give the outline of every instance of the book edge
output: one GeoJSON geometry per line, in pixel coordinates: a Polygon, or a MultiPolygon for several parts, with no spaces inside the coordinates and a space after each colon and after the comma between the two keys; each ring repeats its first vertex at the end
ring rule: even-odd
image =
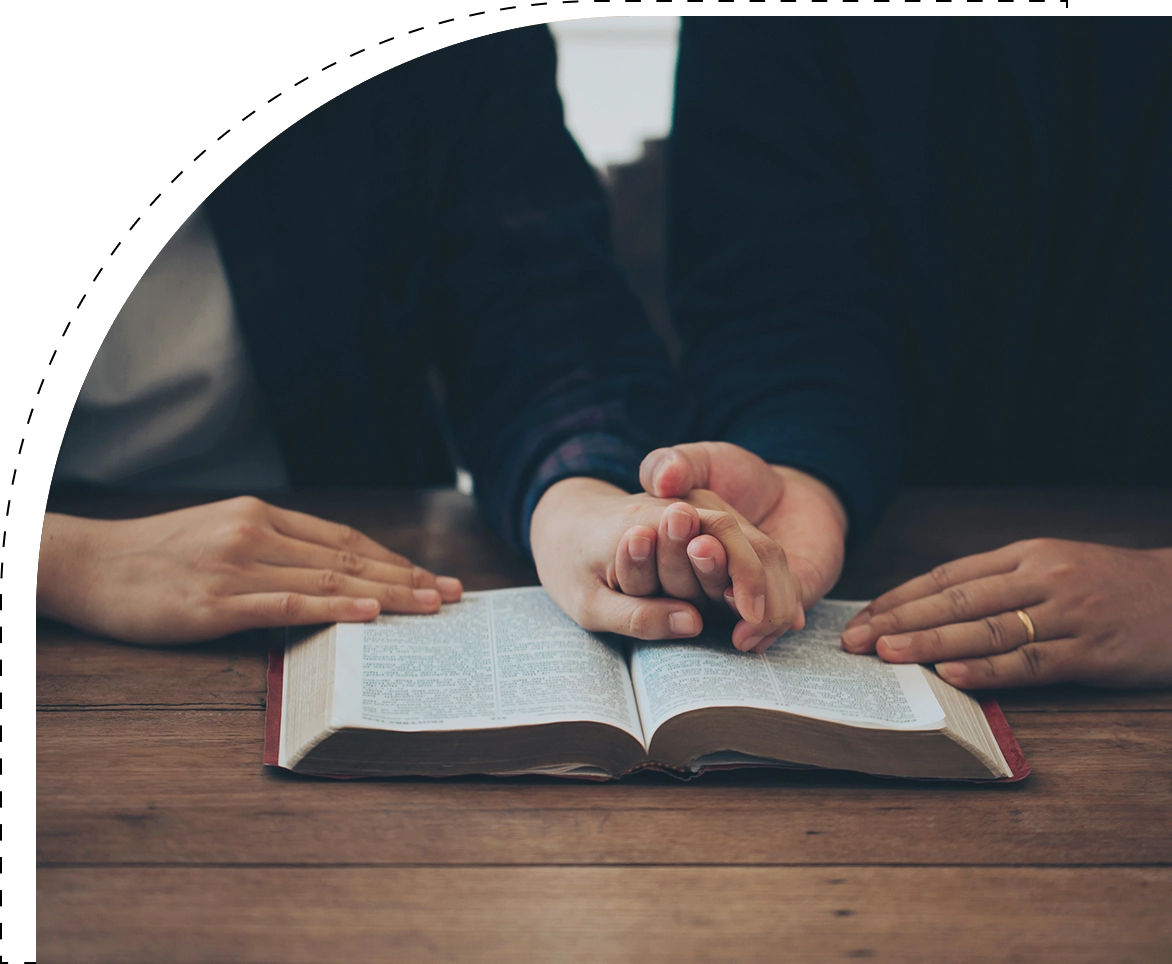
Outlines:
{"type": "Polygon", "coordinates": [[[1011,771],[1011,775],[992,782],[1007,783],[1019,782],[1029,776],[1032,771],[1032,766],[1026,758],[997,700],[992,697],[979,698],[979,705],[1011,771]]]}
{"type": "Polygon", "coordinates": [[[266,676],[266,695],[264,745],[263,763],[268,766],[279,766],[285,646],[283,642],[278,646],[273,646],[269,648],[266,676]]]}

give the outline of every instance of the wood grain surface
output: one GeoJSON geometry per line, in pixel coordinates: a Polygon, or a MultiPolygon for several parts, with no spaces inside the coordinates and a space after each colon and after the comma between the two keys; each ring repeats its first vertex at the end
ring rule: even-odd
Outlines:
{"type": "Polygon", "coordinates": [[[76,868],[43,870],[38,879],[40,916],[59,923],[41,941],[42,960],[90,962],[270,962],[274,964],[444,961],[699,962],[871,960],[897,962],[986,962],[993,960],[1085,962],[1167,960],[1172,953],[1172,870],[1154,869],[843,867],[700,868],[673,867],[349,868],[76,868]]]}
{"type": "MultiPolygon", "coordinates": [[[[44,961],[688,961],[869,959],[899,961],[1166,961],[1172,952],[1172,691],[1114,693],[1069,686],[1002,694],[1002,704],[1035,773],[1014,786],[943,785],[820,772],[716,773],[686,785],[656,774],[602,785],[531,779],[325,781],[268,771],[261,764],[266,636],[253,633],[198,647],[145,648],[92,639],[47,621],[38,634],[38,954],[44,961]]],[[[865,598],[953,556],[1033,535],[1058,535],[1140,546],[1172,544],[1172,493],[984,491],[905,492],[872,539],[853,553],[835,595],[865,598]]],[[[534,583],[533,570],[511,558],[485,528],[470,500],[451,492],[290,493],[281,503],[348,522],[435,570],[460,576],[470,589],[534,583]]],[[[111,517],[137,515],[199,499],[57,493],[54,509],[111,517]]]]}

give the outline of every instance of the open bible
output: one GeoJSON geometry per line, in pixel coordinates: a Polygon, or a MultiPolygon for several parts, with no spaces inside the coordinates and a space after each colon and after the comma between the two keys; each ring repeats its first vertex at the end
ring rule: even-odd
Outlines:
{"type": "Polygon", "coordinates": [[[974,780],[1020,780],[1030,770],[994,700],[980,702],[917,665],[894,665],[841,651],[838,634],[862,604],[825,600],[807,614],[806,629],[783,636],[766,654],[739,654],[724,633],[685,641],[645,642],[586,632],[563,614],[540,587],[469,593],[434,616],[383,616],[368,624],[340,624],[296,635],[270,658],[265,762],[302,773],[332,776],[539,774],[605,779],[653,767],[686,777],[714,768],[741,766],[824,767],[903,777],[974,780]]]}

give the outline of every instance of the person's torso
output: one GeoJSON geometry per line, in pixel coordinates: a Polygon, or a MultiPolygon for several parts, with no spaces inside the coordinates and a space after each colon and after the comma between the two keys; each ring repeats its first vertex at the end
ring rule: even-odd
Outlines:
{"type": "Polygon", "coordinates": [[[838,22],[844,58],[856,102],[864,161],[875,183],[901,293],[913,409],[906,479],[919,482],[1172,482],[1172,261],[1172,26],[1162,21],[941,20],[838,22]]]}

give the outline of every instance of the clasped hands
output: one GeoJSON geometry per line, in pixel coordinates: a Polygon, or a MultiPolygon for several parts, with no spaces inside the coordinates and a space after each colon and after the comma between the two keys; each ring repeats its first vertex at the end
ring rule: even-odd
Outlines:
{"type": "Polygon", "coordinates": [[[531,522],[531,546],[541,581],[555,601],[586,629],[617,632],[642,639],[685,638],[699,634],[705,619],[732,614],[732,643],[743,652],[762,652],[786,631],[804,626],[804,613],[836,582],[842,563],[846,515],[834,492],[815,478],[794,470],[770,465],[754,454],[730,443],[704,442],[657,450],[645,457],[640,470],[645,493],[633,496],[603,481],[586,478],[563,479],[549,489],[538,504],[531,522]]]}

